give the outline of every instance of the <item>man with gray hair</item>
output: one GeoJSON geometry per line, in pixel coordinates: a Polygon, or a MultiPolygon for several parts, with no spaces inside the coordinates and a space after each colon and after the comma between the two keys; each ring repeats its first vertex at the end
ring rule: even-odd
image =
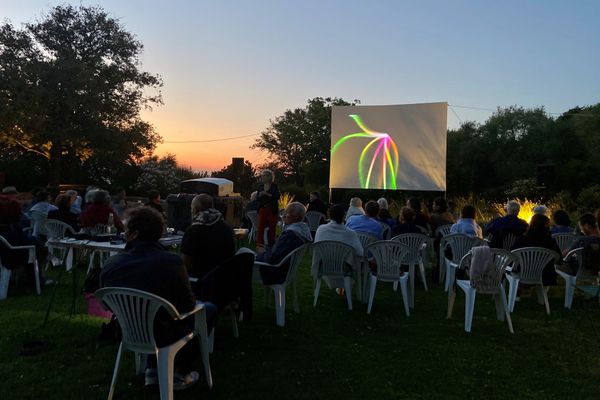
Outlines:
{"type": "MultiPolygon", "coordinates": [[[[275,265],[281,261],[294,250],[306,243],[312,241],[312,235],[309,226],[304,221],[306,213],[306,209],[304,205],[298,202],[292,202],[286,208],[282,217],[286,228],[276,241],[273,247],[266,252],[260,248],[256,260],[275,265]]],[[[260,274],[265,285],[281,284],[285,281],[289,267],[289,265],[284,265],[278,268],[270,267],[260,267],[260,274]]]]}
{"type": "Polygon", "coordinates": [[[491,235],[490,247],[497,248],[502,248],[504,239],[506,235],[511,234],[518,237],[524,234],[528,228],[528,224],[525,220],[518,218],[520,207],[519,202],[512,200],[507,202],[505,207],[506,215],[502,217],[499,217],[491,221],[486,227],[486,235],[491,235]]]}

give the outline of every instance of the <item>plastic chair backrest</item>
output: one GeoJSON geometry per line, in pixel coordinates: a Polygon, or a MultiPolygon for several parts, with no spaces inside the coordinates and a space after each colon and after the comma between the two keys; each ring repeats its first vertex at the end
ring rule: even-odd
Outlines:
{"type": "Polygon", "coordinates": [[[552,237],[556,242],[558,245],[562,253],[563,252],[568,251],[576,240],[577,240],[577,235],[576,235],[572,233],[556,233],[558,234],[553,234],[552,237]]]}
{"type": "Polygon", "coordinates": [[[585,248],[582,247],[571,250],[564,258],[564,261],[568,263],[571,259],[575,259],[577,263],[577,270],[576,277],[578,278],[582,275],[583,271],[584,263],[583,264],[584,254],[584,249],[585,248]]]}
{"type": "Polygon", "coordinates": [[[427,228],[419,225],[416,225],[418,229],[422,232],[422,234],[429,236],[430,234],[430,229],[427,228]]]}
{"type": "MultiPolygon", "coordinates": [[[[493,260],[494,270],[486,276],[486,279],[477,282],[476,287],[477,291],[484,294],[498,293],[507,267],[512,264],[516,264],[516,258],[511,252],[503,249],[490,248],[490,252],[493,260]]],[[[470,251],[460,260],[459,269],[470,269],[472,258],[472,251],[470,251]]]]}
{"type": "Polygon", "coordinates": [[[443,237],[449,235],[451,231],[452,224],[448,224],[440,226],[435,230],[435,235],[436,237],[440,236],[443,237]]]}
{"type": "Polygon", "coordinates": [[[476,237],[471,237],[467,235],[461,234],[451,234],[443,237],[440,242],[440,251],[442,255],[444,250],[448,247],[450,247],[452,254],[452,261],[458,264],[463,257],[470,251],[472,247],[479,245],[483,245],[484,241],[476,237]]]}
{"type": "Polygon", "coordinates": [[[502,247],[504,250],[511,251],[511,250],[513,246],[516,241],[517,237],[515,234],[511,233],[507,233],[503,238],[502,247]]]}
{"type": "Polygon", "coordinates": [[[285,285],[287,285],[294,281],[298,268],[304,256],[306,251],[311,244],[307,243],[299,247],[294,250],[283,259],[279,264],[280,266],[289,261],[289,267],[287,277],[286,275],[285,285]]]}
{"type": "Polygon", "coordinates": [[[47,213],[40,211],[30,211],[30,217],[33,230],[32,235],[37,238],[39,235],[46,235],[47,232],[46,229],[47,213]]]}
{"type": "Polygon", "coordinates": [[[391,237],[391,227],[386,223],[381,223],[382,227],[382,238],[385,240],[389,240],[391,237]]]}
{"type": "Polygon", "coordinates": [[[312,264],[317,272],[317,277],[326,276],[342,276],[347,275],[348,270],[346,261],[350,259],[354,260],[356,256],[355,251],[353,247],[345,243],[337,241],[323,241],[313,244],[312,249],[313,253],[312,264]]]}
{"type": "Polygon", "coordinates": [[[541,282],[543,269],[551,262],[556,262],[560,256],[555,251],[539,247],[527,247],[513,250],[512,253],[516,258],[518,268],[517,273],[519,274],[520,278],[523,283],[537,283],[541,282]]]}
{"type": "Polygon", "coordinates": [[[26,249],[28,252],[28,263],[30,264],[36,262],[36,252],[35,245],[15,246],[11,245],[8,241],[7,239],[0,235],[0,243],[8,249],[10,250],[27,248],[26,249]]]}
{"type": "MultiPolygon", "coordinates": [[[[377,241],[378,239],[374,236],[369,234],[356,232],[359,240],[363,247],[363,249],[365,249],[371,244],[377,241]]],[[[363,253],[366,254],[366,253],[367,252],[363,253]]]]}
{"type": "Polygon", "coordinates": [[[423,251],[429,242],[429,237],[423,234],[418,234],[410,233],[408,234],[403,234],[395,236],[392,240],[399,242],[411,250],[410,251],[407,261],[412,264],[418,263],[423,251]]]}
{"type": "Polygon", "coordinates": [[[47,239],[52,239],[59,240],[64,238],[67,231],[72,232],[70,233],[75,233],[71,226],[59,220],[51,219],[47,219],[46,224],[47,235],[47,239]]]}
{"type": "Polygon", "coordinates": [[[322,213],[315,211],[308,211],[305,217],[308,222],[311,232],[315,232],[317,230],[321,223],[321,221],[326,221],[326,217],[327,216],[322,213]]]}
{"type": "Polygon", "coordinates": [[[179,314],[175,308],[171,303],[160,297],[150,293],[136,289],[117,287],[106,287],[95,292],[96,297],[110,309],[115,314],[122,331],[122,342],[125,347],[136,352],[147,354],[155,353],[157,347],[154,336],[154,321],[156,314],[160,308],[164,308],[173,318],[178,318],[179,314]]]}
{"type": "Polygon", "coordinates": [[[383,279],[397,279],[402,275],[401,266],[407,264],[410,251],[408,247],[399,242],[389,240],[391,241],[378,241],[369,245],[366,250],[371,254],[377,265],[377,277],[383,279]]]}

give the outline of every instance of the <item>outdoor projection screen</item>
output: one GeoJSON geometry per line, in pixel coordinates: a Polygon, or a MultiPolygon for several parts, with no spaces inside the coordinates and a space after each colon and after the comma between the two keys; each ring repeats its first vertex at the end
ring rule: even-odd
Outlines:
{"type": "Polygon", "coordinates": [[[367,106],[333,106],[332,111],[332,123],[330,181],[330,188],[399,190],[446,191],[447,102],[401,105],[367,106]]]}

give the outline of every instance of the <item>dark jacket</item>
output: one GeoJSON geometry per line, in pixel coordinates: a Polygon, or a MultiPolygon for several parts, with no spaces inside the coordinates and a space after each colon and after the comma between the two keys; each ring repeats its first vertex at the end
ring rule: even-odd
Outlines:
{"type": "MultiPolygon", "coordinates": [[[[37,245],[36,241],[29,237],[19,228],[17,224],[0,224],[0,236],[4,237],[9,243],[12,246],[16,246],[37,245]]],[[[29,254],[27,250],[10,250],[1,243],[0,244],[0,260],[5,268],[10,269],[14,269],[27,264],[29,254]]]]}
{"type": "Polygon", "coordinates": [[[275,183],[272,183],[269,190],[267,192],[272,196],[260,196],[260,192],[264,191],[264,185],[262,184],[258,187],[257,192],[259,205],[258,207],[258,211],[263,208],[267,208],[275,215],[279,215],[279,203],[280,193],[278,187],[275,183]]]}
{"type": "Polygon", "coordinates": [[[315,200],[309,202],[307,209],[307,211],[312,211],[319,212],[325,215],[326,217],[327,213],[327,207],[324,202],[319,199],[315,199],[315,200]]]}
{"type": "Polygon", "coordinates": [[[510,214],[497,218],[488,223],[485,230],[486,235],[493,235],[490,243],[490,247],[495,248],[502,248],[504,239],[507,234],[512,234],[518,237],[524,234],[528,228],[527,222],[512,214],[510,214]]]}
{"type": "MultiPolygon", "coordinates": [[[[561,253],[559,246],[551,236],[549,232],[533,232],[531,231],[517,238],[511,250],[527,247],[540,247],[552,250],[560,255],[561,253]]],[[[543,270],[542,281],[544,285],[557,285],[557,276],[554,264],[554,262],[550,262],[543,270]]],[[[559,262],[562,260],[560,257],[559,262]]]]}
{"type": "Polygon", "coordinates": [[[69,225],[75,232],[79,232],[79,216],[68,209],[66,210],[59,209],[53,210],[48,212],[48,219],[52,219],[56,220],[61,221],[69,225]]]}
{"type": "MultiPolygon", "coordinates": [[[[125,251],[109,258],[101,273],[100,278],[102,287],[124,287],[147,291],[168,300],[181,314],[190,311],[194,308],[196,301],[190,286],[189,279],[180,256],[164,249],[159,243],[155,243],[136,240],[131,242],[126,245],[125,251]]],[[[189,331],[189,324],[185,321],[175,321],[162,309],[155,319],[155,338],[159,347],[165,346],[179,339],[189,331]]]]}
{"type": "Polygon", "coordinates": [[[392,237],[402,234],[414,233],[421,234],[423,233],[421,229],[416,225],[413,223],[398,223],[394,228],[392,231],[392,237]]]}

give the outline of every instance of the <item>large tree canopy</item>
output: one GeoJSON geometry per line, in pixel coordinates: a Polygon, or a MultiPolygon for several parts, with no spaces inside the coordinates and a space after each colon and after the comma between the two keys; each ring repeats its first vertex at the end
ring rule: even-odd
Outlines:
{"type": "Polygon", "coordinates": [[[115,19],[110,17],[101,7],[73,7],[68,5],[55,7],[43,20],[23,25],[23,29],[17,29],[8,23],[0,27],[0,143],[8,151],[33,153],[46,160],[49,183],[55,185],[61,182],[61,173],[81,165],[120,165],[129,163],[153,150],[160,138],[150,124],[141,119],[140,110],[162,102],[159,90],[162,85],[160,77],[140,70],[140,57],[143,45],[115,19]]]}
{"type": "Polygon", "coordinates": [[[285,111],[284,114],[272,120],[267,128],[256,141],[253,147],[266,151],[270,157],[286,174],[291,175],[299,186],[303,186],[305,173],[314,175],[315,169],[319,170],[319,176],[328,177],[329,169],[331,130],[331,106],[352,105],[340,98],[324,98],[318,97],[310,100],[305,108],[299,108],[285,111]]]}

